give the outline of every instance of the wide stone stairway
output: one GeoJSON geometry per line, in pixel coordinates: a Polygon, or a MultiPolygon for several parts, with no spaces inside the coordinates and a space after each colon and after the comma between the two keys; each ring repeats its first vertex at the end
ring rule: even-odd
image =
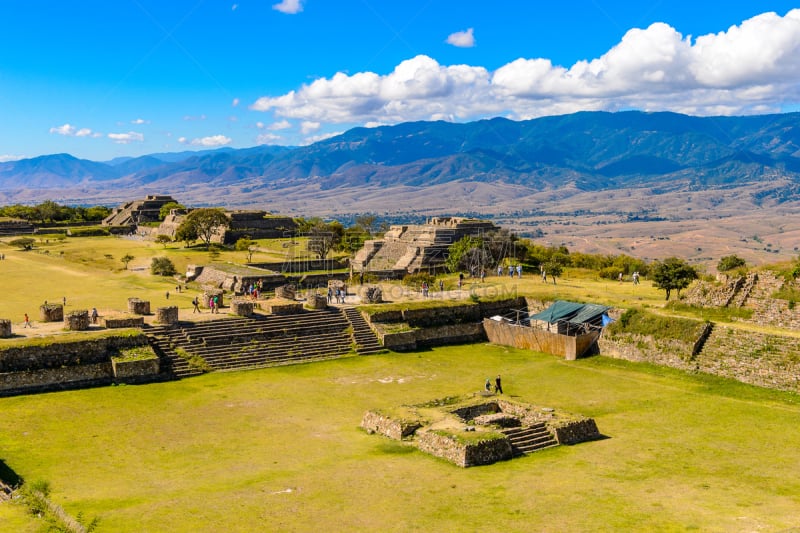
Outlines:
{"type": "Polygon", "coordinates": [[[539,423],[528,427],[520,427],[504,429],[502,431],[508,438],[510,444],[515,456],[521,456],[542,449],[559,445],[554,436],[548,429],[544,423],[539,423]]]}
{"type": "Polygon", "coordinates": [[[224,318],[201,322],[180,322],[176,325],[147,328],[145,332],[156,353],[161,357],[167,372],[176,378],[188,377],[206,372],[265,367],[335,358],[354,352],[360,355],[375,353],[383,349],[357,310],[338,310],[328,309],[289,315],[273,315],[250,318],[224,318]]]}

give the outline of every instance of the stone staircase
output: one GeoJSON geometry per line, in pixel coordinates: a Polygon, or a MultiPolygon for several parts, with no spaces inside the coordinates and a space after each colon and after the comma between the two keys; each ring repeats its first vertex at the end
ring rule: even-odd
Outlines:
{"type": "Polygon", "coordinates": [[[375,347],[380,345],[363,319],[356,311],[355,324],[351,322],[346,313],[338,310],[318,310],[283,316],[273,315],[255,318],[225,318],[202,322],[182,322],[175,326],[159,326],[145,329],[145,333],[157,354],[161,357],[165,371],[178,379],[195,375],[208,371],[219,371],[258,368],[336,358],[353,352],[354,345],[362,349],[356,353],[376,353],[375,347]],[[186,356],[192,358],[196,364],[190,364],[186,356]],[[370,341],[367,332],[373,337],[370,341]]]}
{"type": "Polygon", "coordinates": [[[358,355],[370,355],[382,352],[385,350],[370,327],[359,311],[355,308],[351,307],[343,307],[342,312],[351,325],[353,341],[355,344],[355,350],[358,355]]]}
{"type": "Polygon", "coordinates": [[[501,431],[508,439],[515,457],[525,455],[539,450],[559,445],[554,435],[549,430],[544,423],[538,423],[531,426],[525,427],[508,428],[501,431]]]}

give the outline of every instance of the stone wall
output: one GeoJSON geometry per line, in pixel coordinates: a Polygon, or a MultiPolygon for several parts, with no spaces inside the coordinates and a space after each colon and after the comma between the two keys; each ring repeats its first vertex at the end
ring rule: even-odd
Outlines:
{"type": "Polygon", "coordinates": [[[21,346],[13,346],[0,350],[0,373],[17,372],[37,369],[56,368],[86,364],[92,364],[109,362],[109,354],[116,353],[123,349],[147,345],[147,338],[143,333],[138,335],[114,337],[105,337],[87,340],[58,342],[54,341],[48,341],[43,345],[21,346]]]}
{"type": "Polygon", "coordinates": [[[131,360],[112,357],[111,360],[114,379],[115,383],[121,383],[132,384],[153,381],[154,377],[160,373],[160,361],[154,352],[153,357],[131,360]]]}
{"type": "Polygon", "coordinates": [[[108,329],[125,328],[142,328],[144,325],[144,319],[142,316],[134,317],[126,317],[110,317],[102,319],[102,325],[108,329]]]}
{"type": "Polygon", "coordinates": [[[364,416],[361,423],[361,427],[369,433],[378,433],[396,440],[401,440],[414,434],[422,425],[418,420],[405,420],[393,419],[376,411],[367,411],[364,416]]]}
{"type": "Polygon", "coordinates": [[[479,441],[472,443],[462,443],[454,436],[441,435],[433,431],[426,431],[417,435],[416,444],[420,450],[453,463],[461,467],[466,467],[491,464],[501,460],[505,460],[513,458],[513,452],[509,441],[505,438],[491,438],[484,441],[479,441]]]}
{"type": "Polygon", "coordinates": [[[12,323],[10,319],[0,319],[0,338],[6,338],[11,337],[12,333],[12,323]]]}
{"type": "Polygon", "coordinates": [[[4,396],[53,390],[62,390],[107,385],[113,383],[113,370],[110,360],[106,362],[63,367],[0,373],[0,396],[4,396]]]}
{"type": "Polygon", "coordinates": [[[571,445],[597,439],[601,436],[594,420],[590,418],[571,421],[561,421],[557,423],[548,424],[548,428],[553,432],[559,444],[571,445]]]}
{"type": "Polygon", "coordinates": [[[487,337],[493,344],[498,344],[558,355],[568,360],[574,360],[587,354],[599,336],[599,332],[592,332],[588,334],[573,336],[564,335],[548,331],[540,328],[514,324],[486,318],[482,323],[487,337]]]}
{"type": "Polygon", "coordinates": [[[482,323],[473,323],[441,326],[393,333],[382,332],[379,328],[375,328],[376,334],[384,348],[396,351],[412,351],[422,347],[427,347],[456,344],[463,344],[484,341],[486,338],[482,323]]]}
{"type": "Polygon", "coordinates": [[[684,370],[691,370],[695,367],[691,360],[695,339],[680,340],[676,339],[662,339],[656,340],[649,336],[634,334],[625,334],[609,335],[606,331],[598,340],[600,355],[637,362],[644,362],[672,367],[684,370]]]}

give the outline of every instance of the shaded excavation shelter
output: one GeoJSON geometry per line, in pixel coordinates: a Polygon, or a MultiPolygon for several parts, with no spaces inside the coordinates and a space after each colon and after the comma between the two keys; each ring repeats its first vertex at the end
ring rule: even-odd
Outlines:
{"type": "Polygon", "coordinates": [[[532,315],[526,310],[515,310],[508,316],[496,316],[484,319],[483,324],[489,341],[493,343],[528,349],[560,356],[568,360],[573,360],[591,353],[608,318],[606,314],[610,307],[597,304],[587,304],[558,300],[546,309],[532,315]]]}

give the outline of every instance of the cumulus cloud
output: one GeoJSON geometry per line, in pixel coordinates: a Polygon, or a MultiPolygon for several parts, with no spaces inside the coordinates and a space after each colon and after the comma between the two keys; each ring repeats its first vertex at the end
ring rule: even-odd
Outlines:
{"type": "Polygon", "coordinates": [[[15,161],[17,161],[25,158],[25,156],[14,155],[8,154],[0,154],[0,163],[15,161]]]}
{"type": "Polygon", "coordinates": [[[329,78],[320,78],[282,95],[260,97],[250,109],[269,112],[279,119],[342,124],[388,124],[414,120],[470,120],[497,115],[518,119],[588,110],[639,109],[649,111],[668,110],[695,115],[746,114],[781,111],[782,106],[800,103],[800,9],[793,9],[784,16],[773,13],[761,14],[721,32],[693,38],[662,22],[629,30],[618,43],[599,57],[566,66],[556,65],[546,58],[519,58],[498,68],[492,72],[481,66],[440,64],[431,57],[420,55],[404,61],[387,74],[371,72],[337,73],[329,78]]]}
{"type": "Polygon", "coordinates": [[[179,143],[184,144],[186,144],[188,140],[186,137],[182,136],[177,139],[179,143]]]}
{"type": "Polygon", "coordinates": [[[279,130],[283,130],[288,129],[292,127],[291,123],[287,120],[282,120],[277,122],[273,123],[269,126],[269,129],[274,131],[279,130]]]}
{"type": "Polygon", "coordinates": [[[215,135],[199,138],[193,139],[190,144],[194,146],[213,147],[225,146],[231,143],[232,139],[223,135],[215,135]]]}
{"type": "Polygon", "coordinates": [[[256,144],[260,145],[269,144],[274,144],[279,142],[283,140],[283,137],[279,135],[271,133],[261,133],[256,138],[256,144]]]}
{"type": "Polygon", "coordinates": [[[321,124],[320,122],[312,121],[302,121],[300,128],[301,133],[305,135],[306,134],[316,131],[320,128],[321,124]]]}
{"type": "Polygon", "coordinates": [[[281,2],[272,6],[273,9],[286,14],[296,14],[303,11],[302,0],[282,0],[281,2]]]}
{"type": "Polygon", "coordinates": [[[461,31],[450,34],[446,39],[446,43],[450,44],[457,47],[468,48],[474,47],[476,45],[474,35],[474,28],[470,28],[465,31],[461,31]]]}
{"type": "Polygon", "coordinates": [[[138,125],[147,124],[150,122],[141,118],[138,118],[131,121],[131,124],[138,125]]]}
{"type": "Polygon", "coordinates": [[[51,127],[48,131],[52,134],[58,134],[66,136],[71,136],[75,135],[76,129],[75,127],[67,123],[64,124],[64,125],[56,127],[51,127]]]}
{"type": "Polygon", "coordinates": [[[236,107],[239,105],[240,101],[240,99],[238,98],[233,98],[232,102],[232,106],[235,107],[236,107]]]}
{"type": "Polygon", "coordinates": [[[109,133],[108,138],[112,139],[115,143],[122,144],[129,144],[133,142],[144,142],[144,136],[142,133],[134,132],[128,132],[126,133],[109,133]]]}

